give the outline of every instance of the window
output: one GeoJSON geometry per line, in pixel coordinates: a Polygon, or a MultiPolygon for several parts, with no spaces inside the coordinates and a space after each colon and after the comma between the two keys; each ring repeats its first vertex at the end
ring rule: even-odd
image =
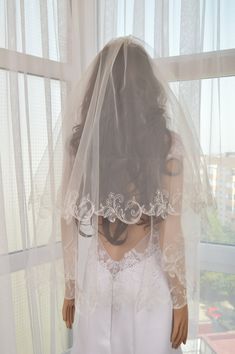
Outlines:
{"type": "MultiPolygon", "coordinates": [[[[220,348],[233,348],[233,339],[228,331],[234,331],[235,322],[234,315],[235,305],[233,299],[235,295],[233,287],[234,282],[235,236],[235,222],[232,211],[233,180],[231,174],[231,168],[233,176],[235,169],[234,121],[235,109],[234,97],[235,87],[235,38],[229,35],[235,31],[234,13],[235,9],[235,3],[231,1],[223,1],[217,2],[218,6],[212,1],[206,1],[194,2],[195,6],[200,6],[201,11],[200,22],[200,29],[202,37],[201,47],[195,53],[193,47],[185,54],[180,48],[184,39],[180,27],[182,22],[181,1],[169,1],[169,8],[161,8],[164,26],[164,31],[160,26],[156,32],[155,23],[154,1],[145,2],[144,12],[145,26],[141,28],[146,40],[152,47],[159,42],[158,31],[162,37],[164,47],[159,45],[156,57],[159,67],[174,73],[174,77],[169,77],[171,87],[177,97],[180,87],[185,88],[186,95],[185,99],[200,134],[201,142],[205,157],[213,152],[213,158],[209,167],[210,180],[218,205],[218,215],[210,215],[213,228],[212,234],[204,234],[201,244],[201,287],[199,349],[200,354],[217,353],[219,342],[220,348]],[[189,93],[196,93],[197,98],[189,93]],[[222,162],[219,155],[222,151],[222,162]],[[199,116],[197,110],[198,106],[200,109],[199,116]]],[[[126,6],[124,1],[120,1],[120,14],[119,35],[128,34],[129,29],[128,25],[134,21],[132,14],[133,9],[126,6]]],[[[191,36],[187,34],[186,41],[191,36]]]]}
{"type": "MultiPolygon", "coordinates": [[[[33,299],[33,291],[26,282],[27,274],[25,267],[29,254],[33,258],[32,238],[35,232],[33,222],[33,211],[30,207],[30,194],[32,187],[32,177],[39,168],[44,175],[48,166],[43,165],[43,158],[48,140],[48,124],[56,133],[61,122],[59,113],[62,107],[64,96],[71,80],[70,70],[72,61],[67,56],[67,44],[66,32],[69,13],[69,1],[63,0],[49,0],[45,1],[33,0],[17,1],[0,0],[0,117],[1,121],[0,140],[3,196],[4,194],[5,230],[7,237],[7,247],[10,257],[10,271],[11,293],[13,305],[12,314],[14,318],[15,326],[17,353],[33,353],[33,347],[36,324],[32,322],[32,311],[38,311],[36,317],[41,318],[40,333],[43,339],[43,346],[37,349],[45,354],[52,351],[51,335],[52,331],[50,320],[54,309],[49,302],[51,298],[50,275],[50,267],[47,249],[46,245],[50,234],[46,232],[44,239],[39,239],[37,245],[40,250],[38,259],[35,259],[35,266],[41,276],[39,303],[31,303],[28,298],[33,299]]],[[[65,326],[61,336],[57,342],[55,352],[62,353],[64,349],[64,343],[69,340],[65,326]]],[[[56,250],[58,257],[58,269],[64,269],[59,244],[56,250]]],[[[61,321],[61,313],[53,314],[56,327],[61,321]]],[[[63,281],[61,281],[61,293],[57,295],[63,297],[63,281]]]]}

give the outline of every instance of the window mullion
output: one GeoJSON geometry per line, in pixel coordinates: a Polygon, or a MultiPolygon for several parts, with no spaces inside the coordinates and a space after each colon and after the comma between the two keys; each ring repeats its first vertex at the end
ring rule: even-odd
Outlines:
{"type": "Polygon", "coordinates": [[[47,77],[47,78],[65,81],[69,81],[72,80],[72,73],[70,64],[55,61],[48,59],[42,58],[27,54],[23,54],[18,52],[2,48],[0,48],[0,68],[5,70],[25,73],[37,76],[47,77]]]}
{"type": "MultiPolygon", "coordinates": [[[[29,265],[28,264],[28,259],[34,260],[34,263],[30,264],[31,267],[47,263],[52,261],[51,256],[51,247],[55,248],[55,255],[56,259],[62,259],[61,241],[57,241],[54,246],[46,245],[35,247],[21,251],[17,251],[6,254],[8,255],[10,262],[10,272],[13,273],[22,270],[26,269],[29,265]]],[[[5,266],[4,268],[5,257],[3,256],[0,260],[0,275],[3,275],[7,271],[5,266]]]]}
{"type": "Polygon", "coordinates": [[[203,270],[215,272],[221,272],[229,274],[235,274],[235,261],[234,263],[235,255],[235,246],[233,245],[216,244],[214,243],[200,242],[200,269],[203,270]]]}
{"type": "Polygon", "coordinates": [[[235,76],[235,49],[229,49],[227,50],[215,51],[211,52],[195,54],[187,55],[175,56],[163,58],[158,58],[154,59],[157,63],[161,71],[162,67],[163,72],[167,73],[169,81],[181,81],[214,78],[220,77],[235,76]]]}

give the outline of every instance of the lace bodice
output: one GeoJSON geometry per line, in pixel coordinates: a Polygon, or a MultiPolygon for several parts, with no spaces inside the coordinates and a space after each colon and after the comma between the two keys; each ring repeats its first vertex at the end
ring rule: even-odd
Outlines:
{"type": "Polygon", "coordinates": [[[142,261],[146,258],[154,254],[160,256],[160,250],[158,240],[158,233],[155,233],[150,242],[150,233],[148,233],[131,249],[129,251],[125,252],[123,257],[119,260],[114,260],[110,255],[106,248],[104,247],[103,242],[99,239],[98,245],[98,249],[99,261],[102,266],[109,271],[114,280],[118,274],[125,269],[130,268],[134,266],[138,263],[142,261]],[[143,245],[146,243],[147,241],[147,245],[143,245]]]}

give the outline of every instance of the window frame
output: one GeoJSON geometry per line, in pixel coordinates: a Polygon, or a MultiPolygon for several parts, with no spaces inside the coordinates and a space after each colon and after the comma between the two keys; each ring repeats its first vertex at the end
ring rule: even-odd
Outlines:
{"type": "MultiPolygon", "coordinates": [[[[72,16],[72,36],[69,44],[71,56],[66,63],[56,61],[31,55],[10,50],[11,49],[0,48],[0,68],[5,70],[18,72],[62,81],[71,86],[74,82],[74,70],[79,73],[80,68],[84,69],[83,62],[78,65],[79,59],[79,50],[78,46],[73,44],[78,43],[80,30],[83,26],[86,30],[87,24],[77,22],[77,13],[81,10],[78,6],[83,6],[82,10],[91,12],[90,21],[94,20],[93,31],[90,31],[88,35],[97,51],[99,41],[98,30],[98,15],[96,16],[98,4],[97,0],[93,4],[89,2],[80,5],[74,0],[70,0],[69,4],[72,16]]],[[[157,63],[160,70],[162,69],[170,74],[168,78],[170,82],[179,81],[226,77],[231,76],[235,76],[235,48],[224,50],[198,53],[187,55],[182,55],[158,58],[154,59],[157,63]]],[[[220,272],[235,274],[235,245],[229,245],[210,243],[201,240],[200,247],[200,266],[201,270],[220,272]],[[219,256],[223,254],[222,258],[219,256]]],[[[33,248],[10,253],[10,267],[12,272],[24,269],[27,262],[28,252],[34,252],[33,248]]],[[[47,251],[47,245],[40,247],[40,264],[50,260],[47,251]]],[[[62,257],[62,253],[60,245],[61,241],[56,241],[56,254],[58,258],[62,257]]],[[[92,52],[88,52],[87,57],[92,56],[92,52]]]]}

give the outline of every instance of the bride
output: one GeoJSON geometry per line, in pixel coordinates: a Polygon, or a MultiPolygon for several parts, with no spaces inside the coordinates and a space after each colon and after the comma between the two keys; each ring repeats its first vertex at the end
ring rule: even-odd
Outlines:
{"type": "Polygon", "coordinates": [[[196,301],[197,275],[195,264],[199,225],[202,213],[211,197],[205,167],[200,157],[201,151],[196,135],[181,107],[155,62],[148,54],[143,43],[132,35],[111,40],[97,55],[71,94],[64,125],[64,156],[63,161],[61,231],[65,276],[65,292],[62,314],[67,327],[73,329],[73,344],[70,354],[159,354],[182,353],[182,344],[186,344],[189,326],[188,303],[196,301]]]}

